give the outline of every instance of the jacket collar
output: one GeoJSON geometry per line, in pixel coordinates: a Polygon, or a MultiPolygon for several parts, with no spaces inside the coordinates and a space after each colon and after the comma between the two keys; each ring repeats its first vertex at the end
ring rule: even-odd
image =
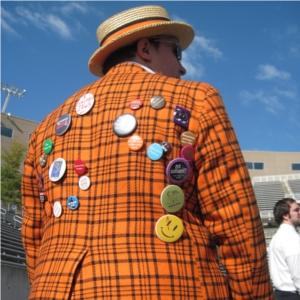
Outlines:
{"type": "Polygon", "coordinates": [[[139,63],[133,62],[128,61],[128,62],[121,63],[113,67],[109,70],[105,76],[120,73],[124,74],[129,73],[131,74],[136,73],[140,73],[147,72],[153,74],[155,74],[155,72],[151,69],[139,63]]]}

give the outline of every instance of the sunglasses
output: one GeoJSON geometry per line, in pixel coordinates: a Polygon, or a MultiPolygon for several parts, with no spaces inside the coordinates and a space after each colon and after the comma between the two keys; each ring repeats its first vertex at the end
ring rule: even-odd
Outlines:
{"type": "Polygon", "coordinates": [[[152,42],[157,42],[169,45],[172,47],[172,51],[175,56],[179,62],[182,58],[182,50],[178,42],[177,42],[173,40],[169,40],[161,38],[154,38],[149,40],[152,42]]]}

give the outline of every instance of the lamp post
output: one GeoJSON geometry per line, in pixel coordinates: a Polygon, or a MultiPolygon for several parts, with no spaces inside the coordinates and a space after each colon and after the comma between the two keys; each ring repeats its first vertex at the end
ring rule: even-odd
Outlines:
{"type": "Polygon", "coordinates": [[[5,113],[7,106],[9,102],[11,94],[13,96],[15,96],[20,98],[25,95],[26,90],[24,89],[20,89],[16,87],[7,85],[8,84],[2,83],[1,84],[1,91],[2,91],[7,94],[6,95],[4,103],[2,107],[1,113],[5,113]]]}

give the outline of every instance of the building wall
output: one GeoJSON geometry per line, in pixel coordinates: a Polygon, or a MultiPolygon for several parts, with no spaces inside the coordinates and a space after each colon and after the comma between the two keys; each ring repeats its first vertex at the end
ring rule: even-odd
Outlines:
{"type": "Polygon", "coordinates": [[[261,151],[243,151],[244,158],[247,163],[252,163],[253,168],[255,163],[263,163],[263,169],[248,169],[251,177],[258,176],[276,175],[289,174],[299,174],[300,170],[292,170],[292,164],[300,164],[300,152],[283,152],[261,151]]]}
{"type": "Polygon", "coordinates": [[[20,143],[27,148],[30,136],[30,135],[34,130],[39,123],[32,121],[9,115],[10,114],[1,113],[1,150],[6,151],[10,149],[11,144],[15,141],[20,143]]]}

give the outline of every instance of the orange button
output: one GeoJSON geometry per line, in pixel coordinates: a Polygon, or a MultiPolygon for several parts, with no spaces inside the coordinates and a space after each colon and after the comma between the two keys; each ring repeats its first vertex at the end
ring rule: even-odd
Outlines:
{"type": "Polygon", "coordinates": [[[131,150],[136,151],[140,150],[143,146],[143,140],[140,136],[136,135],[132,135],[128,140],[128,145],[131,150]]]}

